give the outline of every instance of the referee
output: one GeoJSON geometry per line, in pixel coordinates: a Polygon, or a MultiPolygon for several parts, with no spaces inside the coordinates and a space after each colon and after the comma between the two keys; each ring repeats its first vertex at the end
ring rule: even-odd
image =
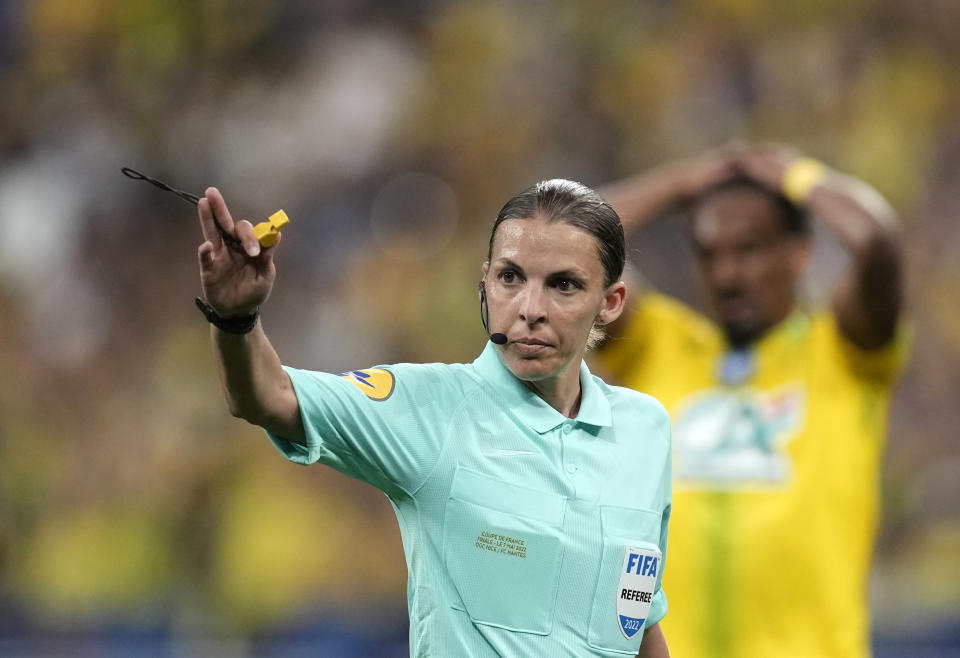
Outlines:
{"type": "Polygon", "coordinates": [[[481,312],[490,340],[478,358],[470,364],[398,364],[336,374],[304,371],[283,366],[258,321],[258,310],[269,296],[274,280],[273,246],[262,250],[248,221],[233,222],[220,192],[210,187],[198,207],[204,241],[197,252],[216,362],[231,413],[261,427],[285,457],[299,464],[321,463],[375,486],[388,496],[398,517],[407,564],[411,655],[444,657],[617,656],[668,656],[659,624],[668,607],[661,586],[671,505],[671,453],[668,415],[656,400],[638,392],[609,386],[590,373],[582,358],[602,326],[618,318],[625,303],[623,230],[616,212],[593,191],[569,180],[551,180],[533,185],[506,203],[495,221],[479,289],[481,312]],[[239,248],[221,238],[216,222],[244,246],[239,248]]]}

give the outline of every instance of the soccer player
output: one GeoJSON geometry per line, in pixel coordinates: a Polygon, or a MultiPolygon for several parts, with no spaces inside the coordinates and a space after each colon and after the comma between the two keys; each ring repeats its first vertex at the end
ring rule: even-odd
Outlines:
{"type": "Polygon", "coordinates": [[[608,386],[590,373],[582,359],[592,333],[621,314],[627,289],[621,279],[625,257],[623,231],[616,213],[590,189],[571,181],[555,180],[537,184],[507,202],[493,225],[480,288],[481,313],[491,341],[471,364],[402,364],[329,375],[283,367],[257,317],[274,283],[274,246],[261,251],[249,222],[233,222],[222,196],[212,187],[198,205],[204,241],[199,248],[201,279],[217,364],[231,413],[263,427],[278,450],[299,464],[322,463],[373,485],[388,495],[399,520],[408,568],[411,655],[438,657],[624,656],[667,657],[667,647],[658,623],[667,610],[661,585],[671,500],[669,420],[663,406],[645,394],[608,386]],[[243,244],[239,249],[221,237],[216,222],[243,244]]]}
{"type": "Polygon", "coordinates": [[[674,206],[690,209],[692,246],[710,307],[711,319],[650,289],[632,299],[599,356],[600,363],[618,383],[651,394],[664,403],[673,421],[675,509],[671,523],[671,568],[665,582],[671,594],[671,614],[665,625],[675,658],[856,658],[868,655],[867,581],[877,521],[878,481],[891,388],[906,354],[898,323],[902,302],[902,262],[898,222],[888,203],[871,187],[780,144],[723,149],[689,162],[672,163],[600,190],[621,216],[626,232],[636,231],[674,206]],[[827,228],[849,252],[849,264],[835,284],[829,309],[809,308],[798,292],[811,258],[810,218],[827,228]]]}

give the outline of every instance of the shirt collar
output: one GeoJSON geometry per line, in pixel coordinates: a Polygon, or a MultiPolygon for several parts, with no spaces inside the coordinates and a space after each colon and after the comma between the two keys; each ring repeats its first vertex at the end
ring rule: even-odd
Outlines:
{"type": "MultiPolygon", "coordinates": [[[[504,401],[510,411],[529,427],[542,434],[555,428],[569,419],[564,416],[523,384],[501,361],[497,349],[492,343],[488,342],[483,352],[473,363],[477,373],[493,387],[504,401]]],[[[585,362],[581,361],[579,374],[582,394],[579,412],[576,418],[576,422],[597,426],[612,426],[612,414],[609,401],[591,374],[585,362]]]]}

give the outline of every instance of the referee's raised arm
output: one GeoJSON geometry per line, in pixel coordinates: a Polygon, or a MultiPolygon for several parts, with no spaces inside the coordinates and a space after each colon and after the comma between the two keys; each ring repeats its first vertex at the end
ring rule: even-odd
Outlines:
{"type": "Polygon", "coordinates": [[[295,392],[278,356],[266,336],[259,321],[259,308],[269,297],[275,278],[274,252],[279,242],[268,248],[261,248],[249,221],[234,222],[222,196],[216,188],[208,188],[198,204],[198,214],[204,240],[198,249],[201,283],[205,304],[200,304],[211,323],[211,340],[222,386],[231,414],[292,441],[305,442],[305,433],[295,392]],[[223,232],[239,239],[239,245],[223,240],[218,223],[223,232]]]}

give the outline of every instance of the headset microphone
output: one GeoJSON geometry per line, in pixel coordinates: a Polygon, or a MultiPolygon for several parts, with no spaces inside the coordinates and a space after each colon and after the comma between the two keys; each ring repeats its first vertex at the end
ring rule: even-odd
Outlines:
{"type": "Polygon", "coordinates": [[[506,335],[501,333],[490,333],[488,326],[489,311],[486,298],[484,281],[480,281],[478,287],[480,295],[480,311],[481,319],[484,329],[487,334],[490,341],[497,345],[502,345],[506,344],[508,340],[506,335]]]}

